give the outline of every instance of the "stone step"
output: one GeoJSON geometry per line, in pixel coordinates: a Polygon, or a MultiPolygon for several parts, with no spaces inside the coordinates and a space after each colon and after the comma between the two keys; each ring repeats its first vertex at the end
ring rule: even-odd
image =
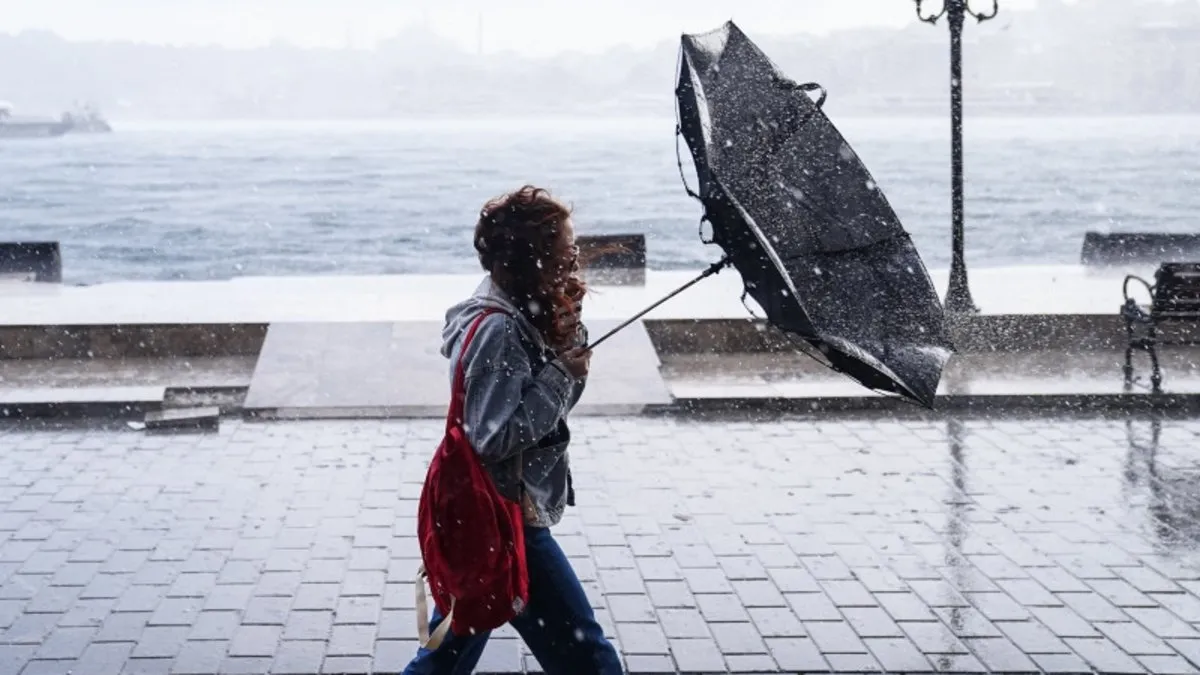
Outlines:
{"type": "Polygon", "coordinates": [[[149,431],[199,430],[214,431],[219,430],[220,418],[220,408],[213,406],[166,409],[147,413],[144,420],[145,428],[149,431]]]}
{"type": "MultiPolygon", "coordinates": [[[[442,322],[411,322],[317,323],[275,323],[270,326],[243,407],[252,416],[274,418],[304,418],[437,417],[445,414],[449,398],[449,362],[440,354],[442,322]]],[[[639,414],[646,406],[670,404],[670,393],[658,370],[660,362],[643,324],[629,326],[595,351],[588,387],[573,413],[579,415],[616,415],[639,414]]],[[[589,330],[597,337],[616,325],[618,321],[588,321],[589,330]]]]}
{"type": "Polygon", "coordinates": [[[162,409],[166,388],[162,386],[96,386],[92,387],[33,387],[0,389],[0,418],[28,419],[33,418],[95,417],[118,417],[139,416],[162,409]]]}

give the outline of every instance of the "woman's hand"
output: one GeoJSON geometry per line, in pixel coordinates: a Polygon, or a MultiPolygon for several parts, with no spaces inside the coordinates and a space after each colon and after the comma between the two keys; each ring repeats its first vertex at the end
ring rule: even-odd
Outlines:
{"type": "Polygon", "coordinates": [[[588,374],[590,367],[591,350],[583,347],[576,347],[568,350],[559,355],[558,359],[568,373],[577,379],[585,378],[588,374]]]}

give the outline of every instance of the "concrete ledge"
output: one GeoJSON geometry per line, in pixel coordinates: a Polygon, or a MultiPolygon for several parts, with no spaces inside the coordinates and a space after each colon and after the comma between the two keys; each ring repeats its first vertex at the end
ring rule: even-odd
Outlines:
{"type": "Polygon", "coordinates": [[[0,359],[28,359],[129,358],[133,357],[166,358],[174,357],[255,356],[260,351],[267,331],[267,324],[137,324],[89,325],[0,326],[0,359]]]}
{"type": "MultiPolygon", "coordinates": [[[[948,320],[952,339],[960,352],[1041,351],[1052,349],[1099,350],[1123,349],[1126,344],[1124,324],[1117,314],[1108,315],[991,315],[962,317],[948,320]]],[[[730,353],[740,352],[754,353],[795,351],[793,339],[761,319],[688,319],[646,320],[646,327],[659,354],[730,353]]]]}
{"type": "MultiPolygon", "coordinates": [[[[268,324],[163,324],[159,325],[0,326],[0,359],[153,358],[243,356],[258,356],[267,334],[268,324]]],[[[1068,348],[1087,350],[1125,348],[1125,329],[1119,315],[993,315],[966,317],[951,322],[951,335],[959,351],[1021,351],[1068,348]]],[[[700,319],[648,319],[643,322],[658,354],[694,353],[779,352],[795,350],[790,338],[761,319],[700,319]]]]}
{"type": "MultiPolygon", "coordinates": [[[[225,324],[94,325],[86,326],[0,326],[0,359],[132,358],[139,357],[165,358],[182,357],[258,356],[265,339],[268,324],[225,324]]],[[[1084,349],[1124,349],[1125,337],[1122,319],[1114,315],[993,315],[965,317],[951,323],[951,334],[959,351],[1022,351],[1065,348],[1084,349]]],[[[702,318],[698,319],[648,319],[643,322],[657,352],[661,354],[691,353],[778,352],[795,350],[791,339],[761,319],[702,318]]]]}
{"type": "Polygon", "coordinates": [[[1165,262],[1187,262],[1200,260],[1200,233],[1161,233],[1143,232],[1103,233],[1090,231],[1085,234],[1081,249],[1080,262],[1085,265],[1107,265],[1114,266],[1134,264],[1159,264],[1165,262]]]}
{"type": "Polygon", "coordinates": [[[1124,324],[1114,306],[1114,315],[993,315],[948,317],[947,321],[952,341],[960,352],[1020,352],[1054,350],[1071,350],[1082,351],[1124,349],[1127,343],[1124,324]]]}
{"type": "Polygon", "coordinates": [[[244,386],[222,386],[204,387],[190,386],[188,387],[166,387],[163,399],[163,406],[169,408],[200,407],[215,407],[223,414],[234,414],[241,411],[244,403],[248,387],[244,386]]]}

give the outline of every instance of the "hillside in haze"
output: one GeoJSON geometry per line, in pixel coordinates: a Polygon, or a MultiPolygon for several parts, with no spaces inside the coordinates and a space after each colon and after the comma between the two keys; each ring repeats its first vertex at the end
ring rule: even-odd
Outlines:
{"type": "MultiPolygon", "coordinates": [[[[12,102],[22,113],[58,114],[78,100],[92,101],[112,119],[323,119],[537,115],[670,115],[677,43],[673,38],[648,51],[617,47],[602,55],[564,54],[549,60],[464,52],[431,33],[410,28],[371,49],[303,49],[279,43],[262,48],[176,47],[114,42],[69,42],[47,32],[0,33],[0,99],[12,102]]],[[[1008,12],[986,25],[967,24],[965,52],[968,111],[974,114],[1060,114],[1200,113],[1200,2],[1159,5],[1153,13],[1122,0],[1082,0],[1074,4],[1043,0],[1036,11],[1008,12]]],[[[843,32],[823,36],[751,36],[793,79],[820,82],[829,89],[831,110],[868,114],[940,114],[945,110],[947,82],[947,30],[915,23],[901,30],[874,29],[843,32]]]]}

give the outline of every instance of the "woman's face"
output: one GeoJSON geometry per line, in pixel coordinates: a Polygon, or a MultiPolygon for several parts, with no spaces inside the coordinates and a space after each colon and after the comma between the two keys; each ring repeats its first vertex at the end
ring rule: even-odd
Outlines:
{"type": "Polygon", "coordinates": [[[573,222],[568,218],[563,224],[560,230],[560,236],[556,239],[553,253],[554,279],[557,286],[564,286],[566,282],[578,269],[578,248],[575,243],[575,239],[573,222]]]}

